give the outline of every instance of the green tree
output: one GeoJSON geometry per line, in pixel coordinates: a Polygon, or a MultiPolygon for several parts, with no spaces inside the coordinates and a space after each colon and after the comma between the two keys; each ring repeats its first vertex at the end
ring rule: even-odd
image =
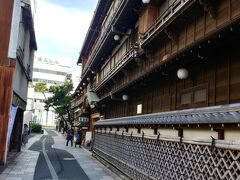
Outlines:
{"type": "Polygon", "coordinates": [[[65,123],[65,125],[67,121],[71,123],[72,123],[73,118],[72,120],[71,103],[72,99],[71,94],[72,88],[73,90],[73,85],[71,80],[69,81],[66,80],[63,84],[51,86],[48,89],[46,83],[37,83],[35,86],[35,91],[43,93],[43,94],[45,98],[45,108],[47,111],[52,107],[55,111],[55,113],[59,115],[65,123]],[[45,93],[48,92],[53,94],[52,96],[47,98],[45,93]],[[68,118],[66,120],[65,116],[66,114],[68,118]]]}
{"type": "MultiPolygon", "coordinates": [[[[46,94],[44,93],[48,92],[47,84],[42,82],[38,83],[36,83],[34,87],[34,88],[36,92],[41,92],[44,96],[46,102],[47,99],[46,94]]],[[[46,122],[48,119],[48,113],[49,109],[46,109],[47,113],[46,114],[46,122]]]]}
{"type": "Polygon", "coordinates": [[[41,83],[36,83],[36,85],[34,87],[35,91],[38,92],[39,92],[43,93],[45,100],[47,99],[46,96],[45,92],[46,93],[48,91],[47,84],[45,83],[39,82],[41,83]]]}
{"type": "Polygon", "coordinates": [[[49,109],[50,107],[54,108],[56,113],[60,116],[61,116],[63,120],[72,123],[73,118],[72,120],[71,103],[72,99],[71,92],[73,88],[73,86],[72,81],[65,81],[64,84],[60,85],[51,86],[48,90],[48,92],[52,93],[54,95],[48,98],[47,99],[45,103],[45,109],[49,109]],[[67,119],[63,116],[67,115],[68,118],[67,119]]]}

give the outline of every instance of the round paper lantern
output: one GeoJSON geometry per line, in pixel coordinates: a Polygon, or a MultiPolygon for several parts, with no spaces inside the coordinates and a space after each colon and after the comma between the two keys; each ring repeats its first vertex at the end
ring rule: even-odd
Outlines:
{"type": "Polygon", "coordinates": [[[127,94],[126,94],[122,95],[122,97],[123,101],[127,101],[129,98],[127,94]]]}
{"type": "Polygon", "coordinates": [[[188,70],[184,68],[180,68],[177,72],[177,77],[180,79],[186,79],[187,78],[189,73],[188,74],[188,70]]]}
{"type": "Polygon", "coordinates": [[[114,40],[117,41],[121,38],[120,37],[119,35],[114,35],[114,40]]]}
{"type": "Polygon", "coordinates": [[[143,3],[146,4],[150,2],[150,0],[142,0],[143,3]]]}

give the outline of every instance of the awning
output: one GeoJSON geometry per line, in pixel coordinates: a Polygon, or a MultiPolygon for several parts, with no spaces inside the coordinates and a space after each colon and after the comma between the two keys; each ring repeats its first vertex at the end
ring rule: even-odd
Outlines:
{"type": "Polygon", "coordinates": [[[119,118],[101,120],[95,123],[96,126],[113,125],[147,125],[152,124],[157,125],[166,124],[170,125],[179,124],[207,124],[230,123],[240,123],[240,103],[236,103],[238,104],[233,104],[216,106],[206,107],[202,108],[188,109],[176,111],[173,111],[158,113],[141,115],[137,116],[131,116],[119,118]]]}
{"type": "Polygon", "coordinates": [[[92,105],[96,104],[99,100],[98,96],[97,95],[88,84],[87,91],[87,98],[90,105],[92,105]]]}

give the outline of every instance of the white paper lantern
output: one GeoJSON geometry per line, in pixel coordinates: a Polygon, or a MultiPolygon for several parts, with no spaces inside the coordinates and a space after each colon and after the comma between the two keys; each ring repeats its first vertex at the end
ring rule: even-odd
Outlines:
{"type": "Polygon", "coordinates": [[[143,3],[146,4],[150,2],[150,0],[142,0],[143,3]]]}
{"type": "Polygon", "coordinates": [[[122,95],[122,97],[123,101],[127,101],[129,98],[127,94],[126,94],[122,95]]]}
{"type": "Polygon", "coordinates": [[[114,40],[117,41],[120,39],[120,36],[116,34],[115,36],[114,34],[114,40]]]}
{"type": "Polygon", "coordinates": [[[189,73],[188,74],[188,70],[184,68],[180,68],[177,72],[177,77],[180,79],[186,79],[187,78],[189,73]]]}

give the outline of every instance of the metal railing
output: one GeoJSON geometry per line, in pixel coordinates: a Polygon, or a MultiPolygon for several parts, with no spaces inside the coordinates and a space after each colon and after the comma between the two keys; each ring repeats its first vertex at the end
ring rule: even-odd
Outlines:
{"type": "Polygon", "coordinates": [[[82,96],[76,100],[73,100],[72,104],[71,102],[71,108],[74,108],[78,106],[83,102],[84,98],[84,96],[82,96]]]}

